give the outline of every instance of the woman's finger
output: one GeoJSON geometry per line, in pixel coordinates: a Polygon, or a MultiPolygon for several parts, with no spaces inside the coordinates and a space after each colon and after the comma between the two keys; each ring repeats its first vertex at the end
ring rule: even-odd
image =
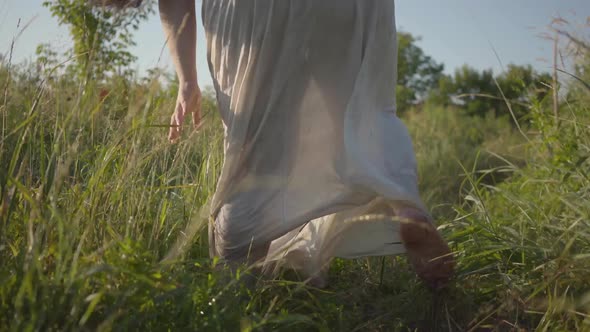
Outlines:
{"type": "Polygon", "coordinates": [[[171,118],[171,120],[168,138],[170,142],[175,143],[178,139],[179,135],[178,128],[179,128],[176,120],[176,116],[174,113],[171,118]]]}
{"type": "Polygon", "coordinates": [[[169,135],[169,140],[172,142],[176,142],[180,137],[180,135],[185,114],[184,108],[181,102],[178,102],[176,110],[172,116],[171,121],[169,135]]]}
{"type": "Polygon", "coordinates": [[[183,102],[179,102],[176,112],[174,114],[176,121],[177,127],[179,132],[181,131],[185,116],[185,106],[183,102]]]}

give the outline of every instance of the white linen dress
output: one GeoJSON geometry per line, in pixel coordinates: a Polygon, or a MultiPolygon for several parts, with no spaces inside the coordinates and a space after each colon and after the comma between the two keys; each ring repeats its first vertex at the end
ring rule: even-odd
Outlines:
{"type": "Polygon", "coordinates": [[[225,161],[211,207],[210,238],[211,255],[229,259],[244,257],[250,248],[271,243],[266,259],[268,266],[290,266],[312,275],[320,271],[334,257],[350,258],[404,253],[392,207],[408,205],[425,210],[417,189],[416,161],[409,134],[395,112],[397,49],[393,0],[203,0],[202,16],[207,39],[208,60],[225,129],[225,161]]]}

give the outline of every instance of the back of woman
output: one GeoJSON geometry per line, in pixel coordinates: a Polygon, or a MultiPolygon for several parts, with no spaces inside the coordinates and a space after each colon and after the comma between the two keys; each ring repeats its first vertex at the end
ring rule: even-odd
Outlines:
{"type": "MultiPolygon", "coordinates": [[[[396,35],[393,0],[204,0],[202,10],[208,53],[208,61],[225,130],[225,160],[212,205],[210,231],[211,255],[221,257],[230,262],[262,261],[266,267],[284,265],[303,270],[310,276],[317,276],[326,268],[332,258],[398,254],[407,251],[419,274],[430,281],[446,280],[452,271],[452,260],[448,257],[431,264],[432,259],[450,252],[434,227],[418,192],[415,157],[407,130],[395,114],[396,60],[396,35]]],[[[160,0],[160,8],[163,24],[171,41],[169,45],[182,86],[191,86],[193,71],[194,2],[187,0],[160,0]]],[[[177,138],[185,114],[191,113],[198,123],[198,100],[182,97],[186,91],[180,90],[177,108],[172,118],[171,138],[177,138]]]]}

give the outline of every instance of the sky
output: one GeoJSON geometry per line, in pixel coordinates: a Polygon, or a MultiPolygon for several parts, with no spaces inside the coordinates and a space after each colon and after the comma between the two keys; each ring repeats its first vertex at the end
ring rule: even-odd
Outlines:
{"type": "MultiPolygon", "coordinates": [[[[453,73],[455,69],[465,64],[480,69],[491,69],[500,73],[506,64],[530,64],[540,71],[550,71],[552,55],[552,43],[540,37],[554,17],[560,16],[575,24],[583,24],[590,15],[590,0],[397,0],[396,5],[396,17],[398,29],[409,32],[421,38],[418,45],[438,62],[445,63],[445,73],[453,73]]],[[[66,50],[71,44],[67,28],[58,26],[57,22],[42,5],[43,0],[0,0],[0,54],[10,54],[12,40],[17,36],[12,53],[14,63],[33,58],[38,43],[49,43],[59,50],[66,50]],[[20,19],[20,28],[16,27],[20,19]]],[[[173,69],[164,45],[165,40],[158,17],[154,14],[136,33],[137,46],[130,50],[139,58],[135,68],[141,71],[157,66],[173,69]]],[[[198,51],[197,58],[199,81],[202,86],[211,85],[211,80],[206,63],[206,54],[203,29],[199,21],[197,42],[198,51]]],[[[197,0],[197,7],[200,12],[201,0],[197,0]]]]}

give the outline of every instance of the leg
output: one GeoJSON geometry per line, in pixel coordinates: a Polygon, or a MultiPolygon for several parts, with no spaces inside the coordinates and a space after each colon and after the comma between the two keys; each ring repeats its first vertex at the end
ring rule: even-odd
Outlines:
{"type": "Polygon", "coordinates": [[[446,286],[453,274],[455,263],[450,249],[445,241],[441,236],[432,223],[432,219],[419,209],[411,207],[404,207],[396,210],[396,215],[402,219],[400,227],[400,236],[407,251],[408,258],[418,276],[432,288],[439,289],[446,286]]]}
{"type": "Polygon", "coordinates": [[[249,266],[258,263],[266,257],[272,238],[272,233],[267,233],[273,230],[272,219],[265,215],[264,210],[256,204],[257,200],[256,192],[248,191],[249,192],[238,193],[232,196],[221,208],[217,214],[214,221],[210,226],[210,234],[211,256],[216,256],[221,258],[233,269],[245,264],[249,266]]]}
{"type": "Polygon", "coordinates": [[[224,249],[220,250],[220,256],[230,265],[235,265],[233,266],[242,265],[253,266],[262,261],[266,256],[271,242],[260,244],[255,246],[253,245],[249,247],[235,250],[230,250],[224,249]]]}

